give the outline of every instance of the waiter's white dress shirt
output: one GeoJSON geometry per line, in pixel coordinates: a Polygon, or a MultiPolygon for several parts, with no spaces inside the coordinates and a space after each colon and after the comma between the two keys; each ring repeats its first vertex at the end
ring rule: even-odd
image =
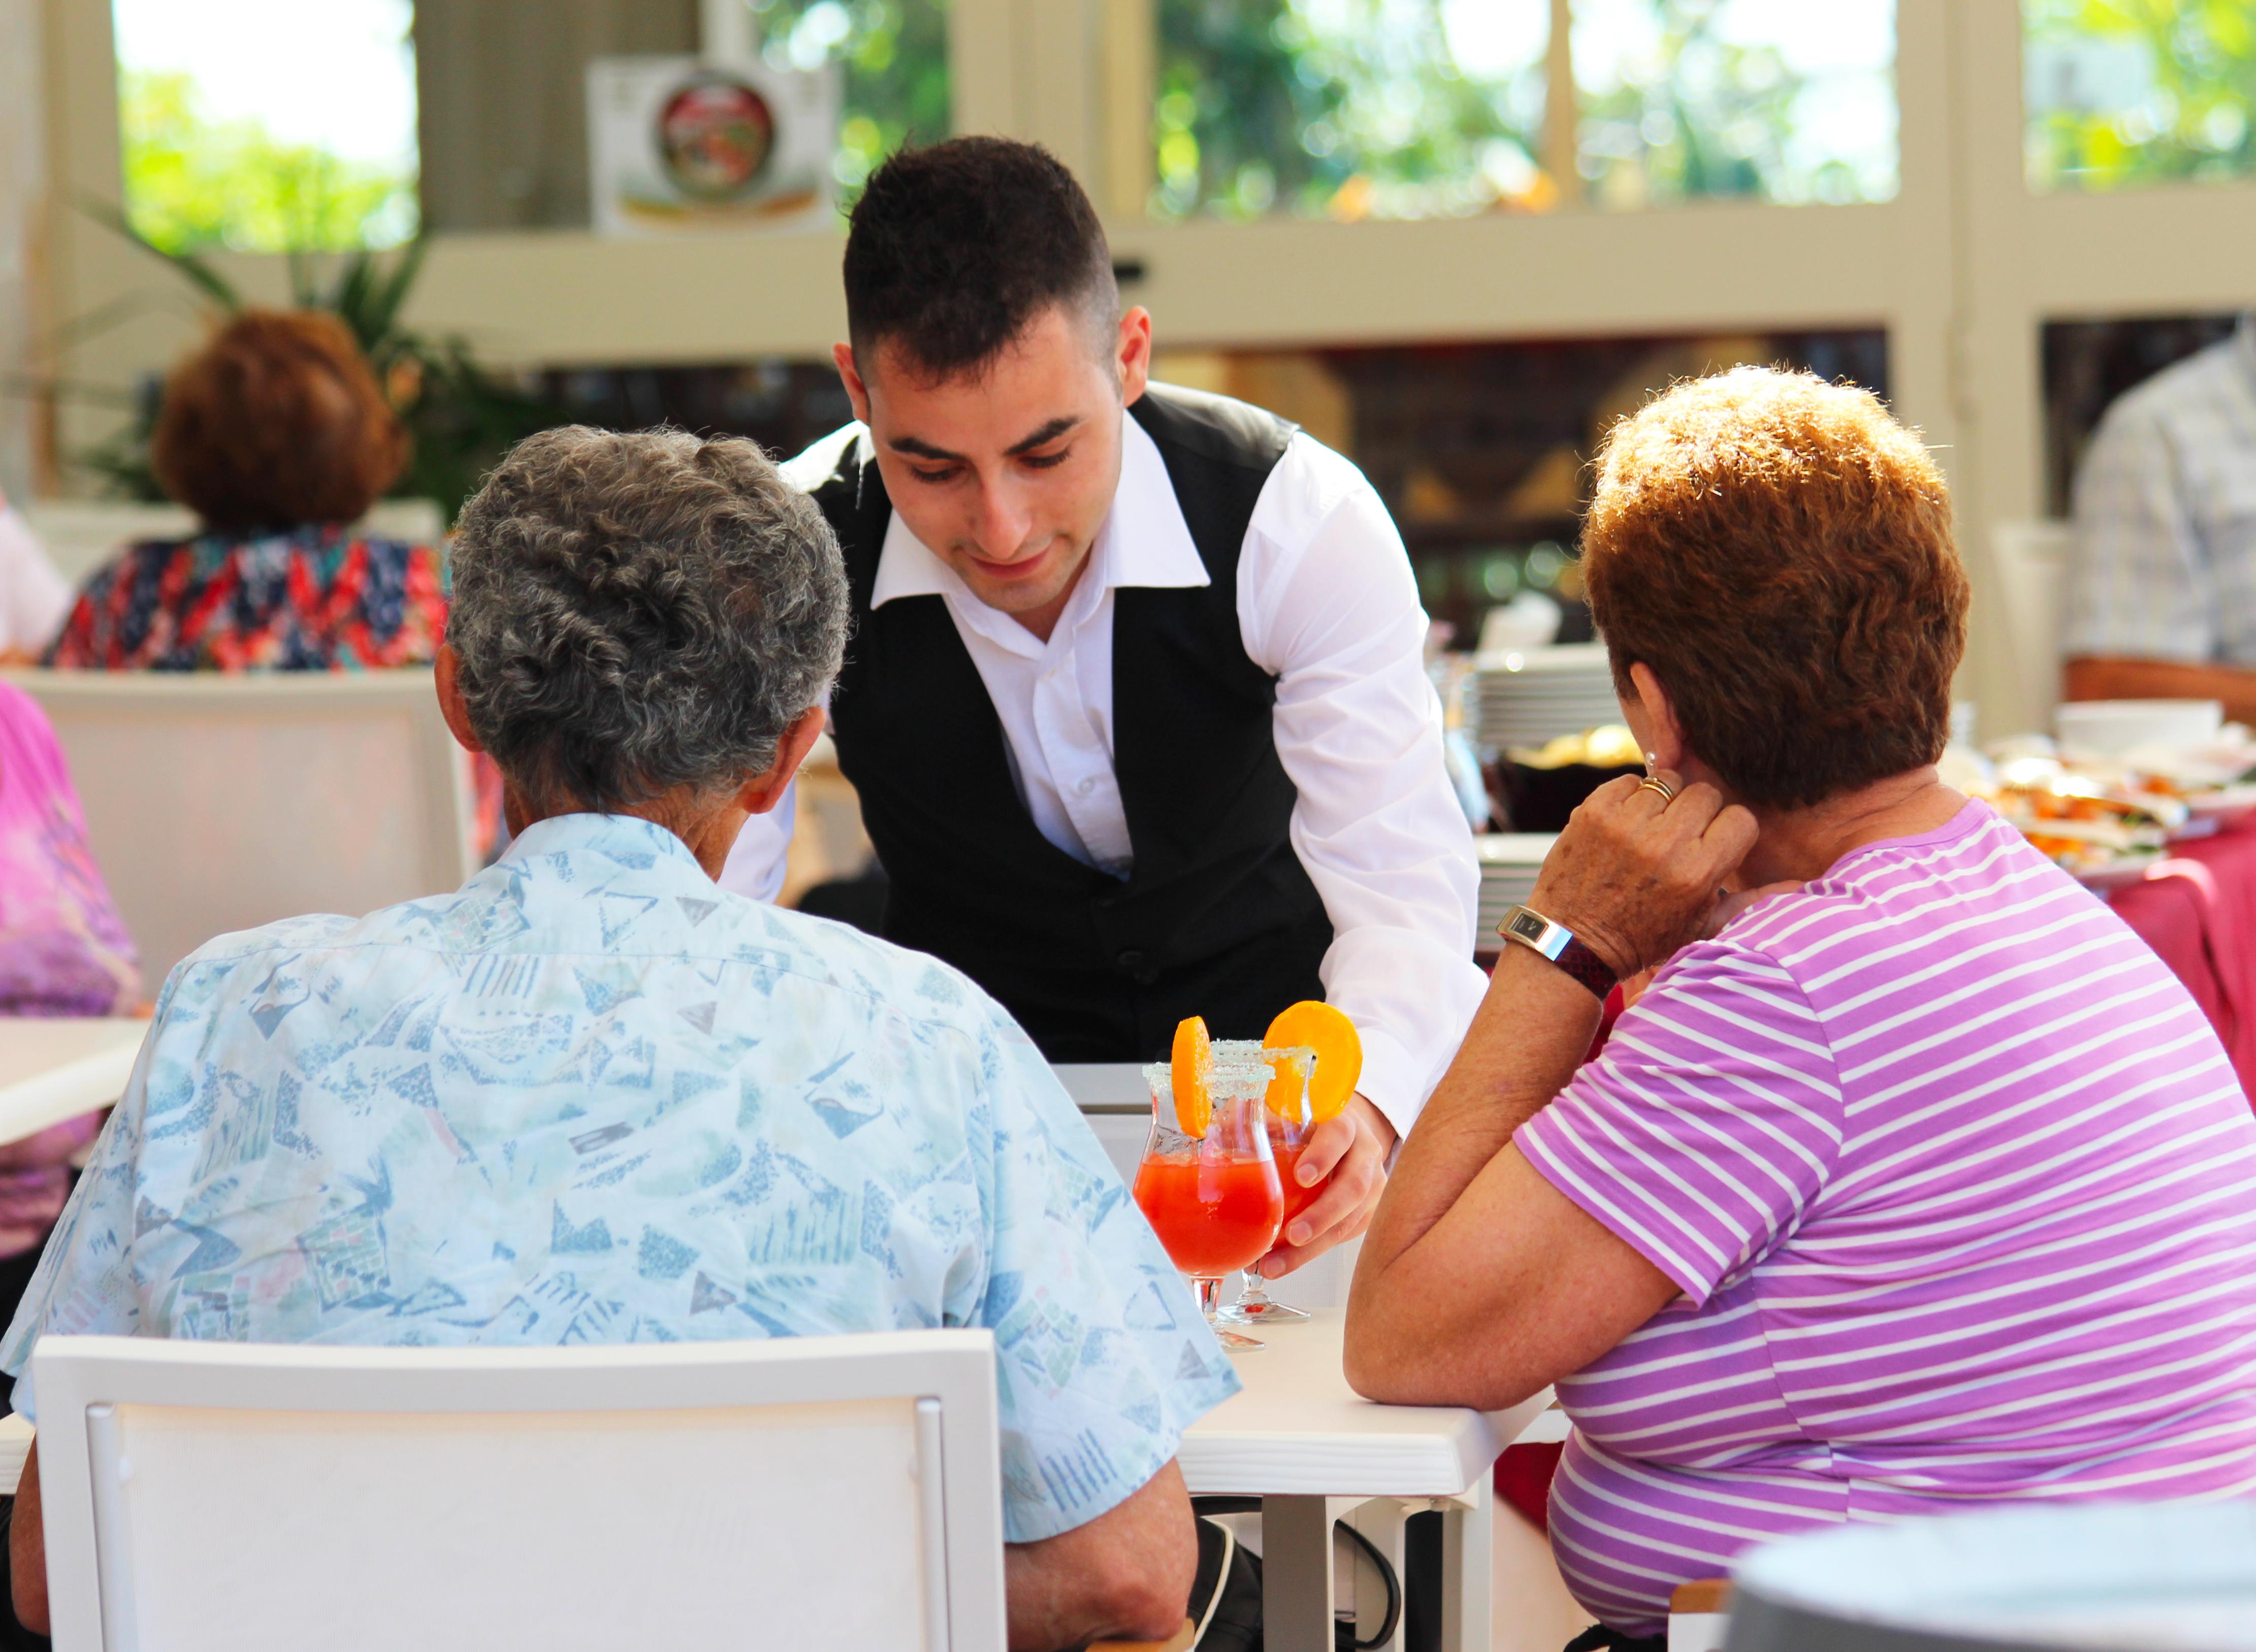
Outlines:
{"type": "MultiPolygon", "coordinates": [[[[1273,720],[1276,751],[1297,791],[1289,840],[1323,901],[1336,935],[1319,969],[1328,999],[1357,1023],[1365,1054],[1360,1091],[1404,1133],[1462,1041],[1486,985],[1472,959],[1479,872],[1471,833],[1443,769],[1441,707],[1422,664],[1426,621],[1401,539],[1376,492],[1352,463],[1303,433],[1294,437],[1258,498],[1239,561],[1236,605],[1247,657],[1279,679],[1273,720]]],[[[1019,795],[1043,836],[1076,859],[1125,878],[1134,859],[1113,762],[1113,591],[1123,587],[1198,587],[1209,582],[1156,446],[1133,418],[1124,420],[1122,476],[1114,505],[1065,611],[1047,642],[983,601],[894,514],[881,550],[871,605],[913,596],[940,595],[998,710],[1019,795]]],[[[788,805],[748,822],[721,878],[723,886],[769,899],[779,886],[792,822],[788,805]]],[[[829,476],[859,425],[835,433],[783,469],[808,488],[829,476]]]]}

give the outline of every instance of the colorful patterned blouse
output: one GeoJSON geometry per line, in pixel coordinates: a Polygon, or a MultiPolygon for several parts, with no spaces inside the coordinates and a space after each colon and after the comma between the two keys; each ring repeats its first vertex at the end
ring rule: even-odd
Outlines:
{"type": "Polygon", "coordinates": [[[394,540],[356,538],[341,525],[309,525],[252,537],[212,533],[188,540],[137,543],[88,579],[46,659],[51,666],[95,669],[355,669],[428,664],[443,638],[447,603],[439,554],[433,548],[394,540]]]}

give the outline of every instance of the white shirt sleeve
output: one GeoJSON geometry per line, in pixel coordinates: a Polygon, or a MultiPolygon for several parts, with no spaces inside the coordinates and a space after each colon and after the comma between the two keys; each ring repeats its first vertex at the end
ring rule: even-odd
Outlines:
{"type": "Polygon", "coordinates": [[[1356,1021],[1365,1052],[1360,1091],[1405,1134],[1463,1040],[1487,985],[1473,958],[1479,876],[1475,841],[1444,769],[1442,709],[1422,662],[1427,623],[1402,540],[1378,495],[1350,462],[1304,434],[1297,436],[1265,489],[1239,565],[1238,614],[1248,657],[1280,677],[1273,721],[1276,750],[1299,794],[1290,823],[1291,843],[1322,899],[1336,934],[1319,971],[1329,1000],[1356,1021]]]}
{"type": "Polygon", "coordinates": [[[0,499],[0,650],[21,649],[37,653],[44,650],[60,630],[74,602],[74,593],[52,564],[25,519],[4,499],[0,499]]]}
{"type": "Polygon", "coordinates": [[[793,781],[774,809],[748,817],[717,879],[720,887],[757,900],[772,903],[779,893],[785,879],[788,851],[795,823],[796,785],[793,781]]]}

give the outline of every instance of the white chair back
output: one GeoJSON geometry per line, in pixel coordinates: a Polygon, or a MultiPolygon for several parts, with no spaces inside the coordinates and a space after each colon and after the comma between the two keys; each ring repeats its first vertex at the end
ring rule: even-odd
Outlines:
{"type": "MultiPolygon", "coordinates": [[[[142,540],[186,538],[198,530],[195,513],[179,505],[107,501],[16,500],[56,568],[73,587],[114,556],[125,545],[142,540]]],[[[436,545],[445,531],[444,513],[434,500],[412,498],[380,501],[356,526],[365,535],[436,545]]]]}
{"type": "Polygon", "coordinates": [[[2060,692],[2063,657],[2062,641],[2067,564],[2073,542],[2073,526],[2061,520],[2001,522],[1992,532],[1992,570],[1999,611],[1985,621],[2007,650],[2012,669],[1998,680],[2013,683],[2018,695],[2013,704],[1979,707],[1985,738],[2049,730],[2060,692]]]}
{"type": "Polygon", "coordinates": [[[991,1333],[950,1331],[730,1342],[531,1349],[374,1349],[213,1344],[107,1337],[42,1338],[33,1356],[50,1599],[58,1652],[370,1652],[777,1648],[802,1652],[999,1652],[1006,1641],[996,1378],[991,1333]]]}
{"type": "Polygon", "coordinates": [[[281,673],[227,677],[214,674],[20,671],[4,677],[39,700],[56,730],[85,809],[93,853],[141,955],[145,985],[152,998],[173,964],[212,936],[309,912],[357,914],[456,887],[476,868],[468,760],[444,728],[427,669],[347,674],[281,673]]]}

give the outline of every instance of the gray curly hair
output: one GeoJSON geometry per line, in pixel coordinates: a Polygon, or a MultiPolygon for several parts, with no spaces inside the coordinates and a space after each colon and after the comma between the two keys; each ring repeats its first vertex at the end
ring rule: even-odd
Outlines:
{"type": "Polygon", "coordinates": [[[547,810],[636,806],[683,786],[702,794],[733,787],[772,765],[789,726],[825,696],[841,662],[848,614],[841,552],[818,509],[748,440],[705,441],[675,430],[622,434],[571,426],[530,436],[510,452],[463,510],[451,557],[453,595],[447,632],[472,729],[506,776],[547,810]]]}

